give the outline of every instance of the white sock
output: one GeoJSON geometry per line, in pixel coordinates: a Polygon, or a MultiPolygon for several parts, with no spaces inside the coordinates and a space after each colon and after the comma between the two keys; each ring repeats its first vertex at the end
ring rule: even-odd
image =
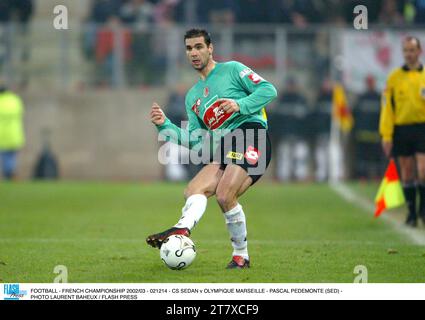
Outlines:
{"type": "Polygon", "coordinates": [[[231,240],[233,249],[233,256],[241,256],[245,259],[249,260],[247,238],[246,218],[241,205],[239,203],[237,206],[224,214],[227,228],[231,236],[231,240]]]}
{"type": "Polygon", "coordinates": [[[206,209],[207,203],[207,197],[202,194],[196,194],[189,197],[188,198],[185,205],[182,210],[182,216],[178,223],[174,227],[181,228],[187,228],[191,231],[199,221],[203,215],[206,209]]]}

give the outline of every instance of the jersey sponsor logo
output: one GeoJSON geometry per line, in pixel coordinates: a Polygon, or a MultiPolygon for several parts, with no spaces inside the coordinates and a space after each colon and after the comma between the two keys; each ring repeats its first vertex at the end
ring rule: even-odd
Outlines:
{"type": "Polygon", "coordinates": [[[223,110],[220,107],[220,103],[221,102],[217,101],[216,102],[208,107],[205,112],[203,117],[203,121],[210,130],[214,130],[220,128],[225,121],[232,116],[233,112],[231,113],[227,113],[223,110]]]}
{"type": "Polygon", "coordinates": [[[252,72],[252,70],[248,68],[245,69],[239,73],[240,77],[243,78],[247,75],[252,72]]]}
{"type": "Polygon", "coordinates": [[[194,105],[191,108],[198,116],[200,111],[199,108],[201,104],[201,100],[202,99],[198,98],[194,105]]]}
{"type": "Polygon", "coordinates": [[[260,82],[264,80],[262,77],[255,73],[251,73],[248,77],[254,84],[258,84],[260,82]]]}
{"type": "Polygon", "coordinates": [[[254,165],[257,163],[261,155],[261,152],[257,149],[252,146],[248,146],[247,150],[244,155],[245,158],[249,164],[254,165]]]}
{"type": "Polygon", "coordinates": [[[237,160],[242,160],[244,156],[242,153],[232,152],[234,151],[229,151],[226,157],[227,158],[237,160]]]}
{"type": "Polygon", "coordinates": [[[205,87],[203,92],[203,96],[206,97],[208,97],[209,93],[209,88],[207,87],[205,87]]]}

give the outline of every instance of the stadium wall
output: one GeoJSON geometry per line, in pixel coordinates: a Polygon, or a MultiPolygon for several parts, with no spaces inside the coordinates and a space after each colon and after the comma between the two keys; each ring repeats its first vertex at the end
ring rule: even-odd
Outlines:
{"type": "Polygon", "coordinates": [[[68,179],[74,179],[101,180],[105,179],[120,180],[157,179],[161,178],[162,166],[158,163],[157,156],[158,145],[156,131],[149,121],[150,103],[155,100],[163,104],[166,98],[165,90],[153,89],[148,91],[114,91],[104,90],[79,93],[63,93],[27,92],[23,97],[26,106],[25,121],[25,127],[27,142],[20,155],[20,163],[19,178],[24,179],[30,178],[37,159],[43,147],[42,131],[47,128],[50,132],[50,142],[53,153],[57,156],[59,162],[61,178],[68,179]]]}

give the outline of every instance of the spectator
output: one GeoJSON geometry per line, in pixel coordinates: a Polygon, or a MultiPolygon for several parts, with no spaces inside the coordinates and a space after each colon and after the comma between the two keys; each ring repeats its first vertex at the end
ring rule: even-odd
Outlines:
{"type": "Polygon", "coordinates": [[[295,25],[301,27],[310,23],[318,23],[323,22],[323,17],[320,13],[317,4],[316,6],[316,1],[312,0],[295,0],[293,6],[293,11],[292,20],[295,25]]]}
{"type": "Polygon", "coordinates": [[[417,24],[421,24],[421,25],[425,24],[425,0],[415,0],[414,2],[416,14],[415,17],[415,23],[417,24]]]}
{"type": "Polygon", "coordinates": [[[153,34],[151,28],[154,22],[154,13],[155,13],[153,4],[145,0],[130,0],[121,8],[120,13],[121,20],[128,25],[132,27],[132,43],[131,47],[132,57],[127,66],[127,76],[130,85],[147,85],[154,81],[154,74],[153,59],[157,58],[152,55],[152,39],[153,34]]]}
{"type": "MultiPolygon", "coordinates": [[[[188,158],[189,156],[189,150],[181,146],[168,142],[169,146],[169,158],[170,162],[165,167],[165,179],[171,181],[185,181],[188,177],[188,170],[187,166],[183,165],[181,159],[188,158]]],[[[187,118],[184,106],[185,106],[185,98],[187,89],[185,85],[179,84],[176,87],[169,97],[166,110],[167,117],[174,123],[180,126],[183,121],[187,121],[187,118]]]]}
{"type": "Polygon", "coordinates": [[[19,81],[22,88],[26,87],[29,81],[28,68],[28,63],[30,59],[31,51],[29,35],[30,30],[29,26],[34,10],[33,0],[14,0],[12,7],[14,15],[18,23],[14,39],[20,50],[16,51],[20,53],[19,60],[19,68],[15,75],[20,77],[19,81]]]}
{"type": "Polygon", "coordinates": [[[166,111],[167,116],[171,121],[179,126],[183,121],[187,121],[186,113],[184,108],[185,104],[185,97],[187,90],[186,85],[182,84],[178,84],[174,90],[170,94],[168,100],[166,111]]]}
{"type": "Polygon", "coordinates": [[[237,0],[237,6],[242,9],[238,12],[237,21],[239,23],[268,23],[272,22],[273,13],[275,9],[274,5],[273,5],[272,1],[250,0],[237,0]]]}
{"type": "Polygon", "coordinates": [[[323,80],[315,105],[315,108],[313,113],[314,123],[314,136],[315,134],[314,144],[315,180],[318,182],[325,182],[329,176],[329,165],[330,161],[329,157],[330,145],[330,137],[332,117],[333,84],[329,78],[323,80]]]}
{"type": "MultiPolygon", "coordinates": [[[[118,16],[120,4],[119,0],[92,0],[88,18],[86,20],[86,24],[85,31],[82,37],[82,46],[83,52],[86,58],[91,61],[95,59],[97,50],[96,46],[98,34],[98,30],[102,28],[106,24],[118,16]]],[[[95,75],[99,74],[97,68],[94,72],[95,75]]],[[[95,82],[98,82],[96,75],[95,77],[95,82]]]]}
{"type": "Polygon", "coordinates": [[[1,0],[0,3],[0,70],[2,70],[4,65],[7,63],[10,56],[10,40],[8,36],[8,30],[4,26],[10,21],[11,17],[11,12],[12,0],[1,0]]]}
{"type": "Polygon", "coordinates": [[[376,89],[376,82],[374,77],[370,75],[365,80],[367,89],[359,98],[353,112],[355,120],[354,136],[356,148],[355,156],[354,169],[356,178],[363,178],[372,179],[379,178],[382,174],[384,169],[382,165],[385,164],[384,158],[381,147],[379,131],[380,105],[381,96],[376,89]]]}
{"type": "Polygon", "coordinates": [[[105,24],[113,17],[118,16],[120,6],[121,6],[120,0],[92,0],[92,6],[90,12],[89,21],[95,24],[105,24]]]}
{"type": "Polygon", "coordinates": [[[131,25],[135,27],[139,30],[143,30],[145,31],[153,24],[154,20],[154,5],[146,0],[129,0],[120,7],[119,11],[119,15],[123,23],[131,25]]]}
{"type": "Polygon", "coordinates": [[[117,69],[116,67],[118,63],[117,59],[120,58],[116,51],[115,47],[117,39],[121,41],[118,45],[122,46],[123,57],[123,64],[127,63],[131,60],[132,56],[131,50],[132,36],[128,29],[119,29],[120,25],[120,20],[116,17],[111,17],[108,24],[101,28],[97,31],[96,46],[96,68],[97,84],[117,86],[119,81],[117,69]],[[117,35],[120,31],[121,35],[117,35]]]}
{"type": "Polygon", "coordinates": [[[271,12],[272,22],[279,23],[283,23],[287,24],[292,23],[293,6],[293,1],[283,0],[276,0],[275,9],[271,12]]]}
{"type": "Polygon", "coordinates": [[[0,3],[0,24],[6,23],[10,21],[11,17],[13,1],[11,0],[1,0],[0,3]]]}
{"type": "MultiPolygon", "coordinates": [[[[329,5],[326,3],[329,1],[336,1],[334,0],[323,1],[305,0],[277,0],[274,11],[272,9],[272,14],[274,14],[273,21],[280,23],[291,23],[297,27],[301,28],[306,26],[311,23],[316,23],[325,22],[329,12],[329,5]]],[[[338,10],[339,6],[337,4],[331,14],[335,17],[335,10],[338,10]]]]}
{"type": "Polygon", "coordinates": [[[23,116],[24,111],[23,108],[23,104],[20,98],[14,93],[8,89],[2,80],[0,80],[0,158],[2,165],[2,175],[7,180],[11,180],[16,177],[17,163],[17,155],[19,150],[23,147],[24,143],[23,116]]]}
{"type": "Polygon", "coordinates": [[[180,0],[162,0],[155,4],[154,17],[155,23],[160,26],[168,26],[173,24],[177,21],[175,16],[177,11],[180,10],[180,4],[183,2],[180,0]]]}
{"type": "Polygon", "coordinates": [[[301,181],[309,179],[309,161],[310,151],[308,143],[310,132],[309,122],[310,109],[305,98],[301,93],[295,79],[288,80],[286,89],[280,97],[276,106],[272,110],[270,114],[270,128],[273,140],[276,147],[276,176],[279,181],[288,181],[294,179],[301,181]]]}
{"type": "Polygon", "coordinates": [[[194,6],[196,9],[198,6],[198,1],[194,0],[186,1],[180,0],[176,0],[173,6],[172,7],[172,20],[176,23],[184,24],[185,23],[189,23],[191,24],[195,22],[198,22],[199,17],[198,10],[189,10],[190,6],[194,6]]]}
{"type": "Polygon", "coordinates": [[[234,23],[239,13],[239,3],[234,0],[217,0],[212,2],[204,1],[199,1],[197,9],[199,20],[199,22],[204,23],[211,23],[228,25],[234,23]]]}
{"type": "Polygon", "coordinates": [[[28,26],[27,25],[31,19],[34,11],[34,5],[33,0],[14,0],[12,5],[12,9],[13,9],[17,19],[20,23],[26,26],[28,26]]]}
{"type": "Polygon", "coordinates": [[[33,12],[33,0],[0,0],[0,69],[3,65],[7,65],[11,66],[10,60],[15,51],[20,55],[16,55],[18,63],[13,72],[9,72],[9,76],[15,80],[16,79],[22,87],[26,86],[28,80],[27,69],[27,65],[30,55],[30,42],[28,38],[29,29],[28,25],[31,19],[33,12]],[[16,23],[13,28],[3,28],[3,25],[13,21],[18,23],[16,23]]]}
{"type": "MultiPolygon", "coordinates": [[[[330,23],[339,25],[344,26],[346,25],[345,16],[345,10],[344,5],[348,0],[324,0],[322,1],[316,1],[317,10],[321,18],[320,22],[326,23],[330,23]],[[333,10],[329,10],[330,7],[333,10]]],[[[352,9],[351,13],[354,11],[352,9]]]]}
{"type": "Polygon", "coordinates": [[[394,0],[383,0],[383,1],[381,9],[379,16],[379,23],[387,25],[399,25],[403,24],[404,20],[396,1],[394,0]]]}

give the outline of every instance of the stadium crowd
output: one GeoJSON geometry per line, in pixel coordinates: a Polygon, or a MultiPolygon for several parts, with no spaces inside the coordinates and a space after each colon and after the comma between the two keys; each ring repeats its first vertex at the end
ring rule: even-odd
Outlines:
{"type": "Polygon", "coordinates": [[[159,24],[174,23],[218,23],[222,24],[243,23],[287,23],[300,28],[313,23],[326,23],[351,24],[353,19],[353,8],[357,5],[366,5],[369,12],[369,22],[386,25],[419,24],[425,24],[425,0],[362,0],[296,0],[218,0],[214,1],[176,0],[92,0],[91,8],[88,19],[92,22],[102,24],[113,18],[117,18],[122,22],[128,24],[134,23],[139,24],[155,23],[159,24]]]}
{"type": "Polygon", "coordinates": [[[34,0],[0,0],[0,23],[6,23],[11,21],[16,20],[24,24],[28,23],[31,19],[34,9],[34,0]]]}

